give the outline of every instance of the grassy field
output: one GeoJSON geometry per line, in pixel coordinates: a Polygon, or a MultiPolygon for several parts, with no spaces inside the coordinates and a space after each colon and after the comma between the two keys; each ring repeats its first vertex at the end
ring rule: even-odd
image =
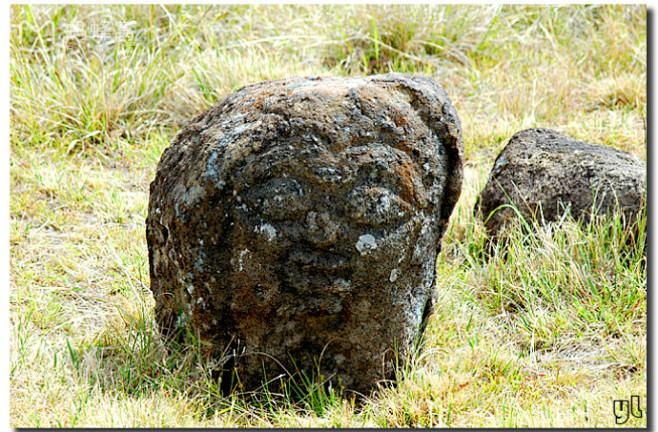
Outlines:
{"type": "MultiPolygon", "coordinates": [[[[515,230],[510,247],[484,259],[485,237],[482,223],[473,218],[472,208],[498,152],[515,132],[532,125],[553,128],[581,140],[615,146],[646,160],[646,12],[644,6],[403,6],[33,6],[11,6],[10,53],[10,306],[10,420],[12,427],[428,427],[614,427],[613,400],[638,395],[645,410],[647,389],[646,336],[646,268],[642,249],[628,248],[618,219],[600,220],[585,228],[566,219],[551,232],[541,227],[533,236],[515,230]],[[298,75],[360,75],[401,71],[432,76],[449,92],[462,120],[465,151],[465,182],[438,260],[437,310],[428,327],[426,348],[396,388],[381,389],[359,408],[332,393],[313,390],[298,404],[269,393],[250,403],[236,396],[221,396],[195,347],[179,347],[169,356],[155,328],[144,230],[149,186],[161,153],[185,121],[237,88],[256,81],[298,75]]],[[[624,426],[646,427],[646,410],[643,418],[631,418],[624,426]]]]}

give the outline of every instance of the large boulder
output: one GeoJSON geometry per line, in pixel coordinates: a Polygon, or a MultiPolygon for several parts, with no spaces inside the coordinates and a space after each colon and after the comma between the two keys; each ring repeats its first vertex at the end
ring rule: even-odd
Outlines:
{"type": "Polygon", "coordinates": [[[354,391],[369,392],[379,380],[392,378],[397,355],[401,362],[413,352],[431,308],[431,296],[435,282],[435,262],[444,230],[461,191],[463,146],[459,118],[445,91],[430,78],[399,73],[361,78],[297,78],[262,82],[239,89],[190,122],[163,153],[150,189],[147,231],[151,286],[156,302],[156,320],[164,334],[170,335],[187,326],[225,369],[237,369],[242,389],[258,389],[265,376],[269,379],[298,370],[309,376],[318,375],[354,391]]]}
{"type": "Polygon", "coordinates": [[[572,217],[586,223],[590,221],[593,214],[606,215],[618,210],[622,211],[627,225],[632,227],[644,204],[646,193],[646,163],[626,152],[607,146],[578,141],[569,136],[545,128],[533,128],[516,133],[497,157],[485,188],[481,192],[475,207],[475,213],[484,220],[487,231],[494,238],[501,235],[509,221],[518,217],[517,211],[529,222],[535,220],[540,223],[559,221],[567,210],[572,217]]]}

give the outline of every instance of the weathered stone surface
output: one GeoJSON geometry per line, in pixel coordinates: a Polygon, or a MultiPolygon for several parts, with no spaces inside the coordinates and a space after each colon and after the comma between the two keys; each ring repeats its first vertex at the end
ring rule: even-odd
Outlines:
{"type": "Polygon", "coordinates": [[[545,128],[533,128],[516,133],[497,157],[487,183],[480,195],[475,207],[475,213],[484,220],[488,233],[494,237],[502,233],[506,223],[517,215],[510,207],[498,208],[512,202],[528,222],[535,216],[540,223],[558,221],[568,207],[574,219],[580,219],[586,223],[590,221],[592,214],[608,214],[618,208],[622,210],[629,226],[634,223],[646,197],[646,164],[628,153],[611,147],[578,141],[566,135],[545,128]]]}
{"type": "Polygon", "coordinates": [[[308,375],[318,372],[349,389],[367,393],[379,380],[391,378],[396,349],[402,359],[409,354],[431,309],[431,294],[435,281],[435,262],[447,221],[460,194],[462,177],[462,143],[459,117],[443,89],[429,78],[398,73],[360,78],[298,78],[265,82],[241,88],[192,121],[164,152],[151,187],[147,228],[151,284],[156,302],[156,319],[165,335],[187,324],[211,347],[213,355],[238,370],[245,390],[259,388],[265,370],[268,380],[297,367],[308,375]]]}

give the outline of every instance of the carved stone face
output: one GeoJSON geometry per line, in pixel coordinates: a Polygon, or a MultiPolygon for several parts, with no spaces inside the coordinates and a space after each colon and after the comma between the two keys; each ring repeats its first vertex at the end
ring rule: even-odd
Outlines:
{"type": "Polygon", "coordinates": [[[377,289],[373,284],[401,283],[428,255],[423,244],[416,241],[424,226],[430,226],[422,177],[422,169],[404,152],[386,145],[372,145],[348,148],[337,154],[330,154],[319,145],[315,148],[302,148],[295,152],[279,152],[276,148],[254,162],[234,180],[236,195],[233,210],[235,244],[240,245],[232,254],[230,281],[237,284],[254,287],[263,302],[280,291],[301,294],[299,307],[308,306],[308,296],[313,296],[320,312],[341,312],[345,298],[352,290],[377,289]],[[241,189],[238,185],[247,183],[250,187],[241,189]]]}
{"type": "Polygon", "coordinates": [[[152,288],[156,301],[156,317],[164,332],[187,322],[219,358],[232,357],[242,370],[241,378],[246,388],[258,388],[265,372],[274,377],[293,364],[306,371],[317,371],[351,389],[366,392],[382,379],[390,378],[395,363],[394,350],[403,358],[421,332],[419,328],[428,311],[440,240],[461,188],[461,133],[456,113],[442,89],[429,78],[395,74],[368,78],[295,79],[267,82],[241,89],[193,121],[164,154],[151,189],[147,230],[152,288]]]}

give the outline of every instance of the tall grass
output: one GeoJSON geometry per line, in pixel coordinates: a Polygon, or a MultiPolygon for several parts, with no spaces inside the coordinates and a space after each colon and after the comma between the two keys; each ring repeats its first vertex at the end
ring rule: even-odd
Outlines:
{"type": "MultiPolygon", "coordinates": [[[[630,248],[618,216],[585,226],[566,220],[549,229],[513,230],[508,246],[488,250],[484,228],[471,212],[496,154],[519,129],[534,126],[551,127],[581,140],[616,146],[646,160],[646,9],[642,6],[295,5],[187,6],[167,5],[18,5],[10,7],[10,302],[11,424],[15,427],[404,427],[517,427],[582,427],[615,426],[611,400],[640,395],[646,403],[646,258],[643,248],[630,248]],[[428,325],[425,348],[395,387],[382,387],[360,406],[311,380],[297,380],[281,393],[266,389],[251,398],[221,394],[209,360],[190,334],[186,345],[164,345],[154,324],[144,231],[149,185],[162,151],[186,121],[237,88],[256,81],[297,75],[358,75],[398,71],[430,75],[446,88],[462,119],[466,164],[463,192],[446,233],[437,266],[436,312],[428,325]]],[[[646,426],[646,417],[630,419],[626,426],[646,426]]]]}

